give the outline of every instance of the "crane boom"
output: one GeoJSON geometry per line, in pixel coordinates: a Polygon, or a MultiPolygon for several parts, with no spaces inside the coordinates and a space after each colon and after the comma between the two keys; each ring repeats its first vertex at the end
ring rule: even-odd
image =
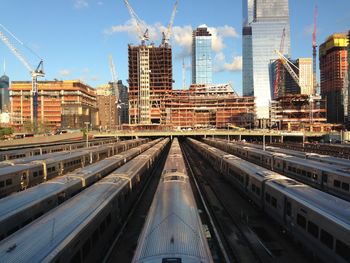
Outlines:
{"type": "Polygon", "coordinates": [[[166,31],[162,33],[163,35],[162,43],[163,45],[168,44],[172,33],[172,29],[176,13],[177,10],[178,0],[176,0],[176,1],[173,8],[170,20],[169,21],[166,31]]]}
{"type": "MultiPolygon", "coordinates": [[[[281,62],[280,60],[276,60],[277,65],[276,76],[274,84],[274,98],[277,98],[279,93],[279,88],[281,81],[281,62]]],[[[282,55],[283,54],[284,48],[285,32],[285,28],[283,28],[283,30],[281,38],[280,47],[279,51],[282,55]]]]}
{"type": "Polygon", "coordinates": [[[306,90],[304,83],[301,83],[299,77],[292,68],[291,66],[299,70],[299,68],[294,65],[294,64],[290,62],[288,58],[285,57],[282,53],[277,50],[275,50],[275,53],[279,56],[280,60],[289,73],[295,81],[300,87],[302,90],[306,90]]]}
{"type": "Polygon", "coordinates": [[[113,83],[117,82],[117,76],[114,63],[113,60],[112,55],[109,55],[109,62],[111,74],[113,83]]]}
{"type": "MultiPolygon", "coordinates": [[[[43,69],[43,61],[41,60],[35,70],[32,67],[27,60],[17,49],[10,41],[6,35],[1,31],[0,32],[0,38],[4,43],[10,50],[27,69],[31,75],[32,81],[32,109],[31,120],[33,124],[33,128],[35,133],[37,131],[38,107],[38,91],[37,78],[40,77],[44,77],[45,75],[43,69]]],[[[3,28],[14,38],[20,43],[23,44],[14,34],[7,30],[4,26],[0,25],[3,28]]]]}
{"type": "Polygon", "coordinates": [[[138,36],[143,44],[147,41],[149,40],[148,29],[137,15],[135,11],[133,9],[128,1],[129,0],[124,0],[124,2],[129,12],[131,17],[134,21],[136,23],[136,27],[138,32],[138,36]],[[144,32],[142,29],[142,27],[146,28],[144,32]]]}

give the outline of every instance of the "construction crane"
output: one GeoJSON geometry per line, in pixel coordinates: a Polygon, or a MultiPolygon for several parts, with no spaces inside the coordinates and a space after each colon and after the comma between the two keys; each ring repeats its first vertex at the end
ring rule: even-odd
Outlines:
{"type": "MultiPolygon", "coordinates": [[[[277,98],[279,93],[279,88],[281,81],[282,77],[281,70],[281,63],[282,63],[279,59],[277,60],[276,61],[277,65],[276,76],[274,83],[274,98],[277,98]]],[[[280,45],[279,51],[282,55],[283,54],[284,48],[285,32],[285,28],[283,28],[283,32],[282,33],[280,45]]]]}
{"type": "Polygon", "coordinates": [[[162,32],[163,37],[162,38],[162,45],[169,45],[169,41],[172,33],[172,29],[176,13],[177,10],[178,0],[176,0],[176,1],[173,8],[170,20],[167,27],[166,32],[162,32]]]}
{"type": "Polygon", "coordinates": [[[316,64],[317,46],[316,40],[317,28],[317,21],[318,9],[316,4],[314,11],[314,25],[312,37],[313,56],[313,89],[312,94],[315,95],[316,93],[317,86],[316,73],[316,64]]]}
{"type": "MultiPolygon", "coordinates": [[[[43,61],[41,58],[38,65],[34,70],[27,60],[10,41],[8,37],[6,36],[2,30],[0,30],[0,37],[1,39],[4,43],[18,59],[27,69],[30,73],[32,78],[32,110],[31,119],[33,126],[34,132],[38,131],[37,130],[38,124],[38,93],[37,78],[40,77],[44,77],[45,75],[43,68],[43,61]]],[[[0,24],[0,27],[13,37],[14,39],[22,45],[24,45],[14,34],[10,32],[7,28],[0,24]]]]}
{"type": "Polygon", "coordinates": [[[128,0],[124,0],[124,2],[126,6],[127,7],[131,17],[134,21],[136,23],[136,27],[138,32],[138,37],[140,38],[142,46],[143,45],[144,45],[146,41],[150,40],[149,39],[148,27],[147,29],[147,27],[137,15],[129,3],[128,0]]]}
{"type": "MultiPolygon", "coordinates": [[[[112,79],[112,89],[114,89],[114,93],[116,98],[115,102],[116,106],[116,114],[118,117],[118,125],[120,125],[120,114],[119,109],[121,108],[120,104],[119,91],[118,84],[118,80],[116,71],[112,56],[110,53],[109,58],[109,63],[112,79]]],[[[111,95],[110,97],[110,106],[109,121],[110,127],[109,127],[111,130],[111,118],[112,116],[111,111],[112,104],[111,99],[111,95]]]]}

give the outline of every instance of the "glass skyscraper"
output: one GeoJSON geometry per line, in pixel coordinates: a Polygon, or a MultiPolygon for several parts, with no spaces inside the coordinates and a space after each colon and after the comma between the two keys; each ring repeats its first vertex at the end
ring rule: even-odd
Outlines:
{"type": "Polygon", "coordinates": [[[9,94],[9,77],[5,75],[4,75],[0,77],[0,112],[3,112],[7,110],[9,111],[9,101],[10,103],[9,94]]]}
{"type": "Polygon", "coordinates": [[[290,32],[289,13],[288,0],[243,0],[243,96],[255,96],[255,99],[258,119],[265,119],[269,118],[269,104],[272,98],[273,91],[272,72],[272,63],[277,57],[274,51],[280,49],[280,45],[283,32],[285,29],[285,37],[284,42],[283,53],[290,57],[290,32]]]}
{"type": "Polygon", "coordinates": [[[197,29],[193,31],[192,40],[193,38],[192,45],[192,84],[212,84],[212,42],[211,35],[208,30],[206,25],[200,25],[197,29]]]}

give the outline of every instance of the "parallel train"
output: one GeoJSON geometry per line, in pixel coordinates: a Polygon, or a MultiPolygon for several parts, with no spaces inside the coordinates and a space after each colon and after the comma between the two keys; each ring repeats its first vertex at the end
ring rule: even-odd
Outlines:
{"type": "Polygon", "coordinates": [[[253,202],[257,206],[286,230],[289,235],[305,247],[308,252],[314,257],[320,259],[325,262],[349,262],[350,256],[350,203],[308,186],[289,178],[246,161],[203,143],[189,138],[187,143],[213,165],[222,175],[253,202]]]}
{"type": "MultiPolygon", "coordinates": [[[[265,149],[267,151],[281,153],[298,157],[305,159],[307,159],[338,166],[344,168],[350,168],[350,160],[342,158],[326,155],[324,155],[316,153],[311,153],[299,151],[283,148],[272,146],[266,146],[265,149]]],[[[246,146],[254,148],[263,149],[263,146],[259,144],[250,143],[244,142],[234,142],[232,143],[237,144],[242,146],[246,146]]]]}
{"type": "Polygon", "coordinates": [[[60,176],[74,170],[85,166],[140,144],[145,141],[141,139],[134,140],[116,143],[108,145],[97,146],[72,152],[65,152],[62,154],[55,154],[54,156],[42,155],[48,159],[29,157],[20,160],[6,161],[6,163],[13,162],[13,165],[7,166],[0,168],[0,198],[8,195],[12,193],[20,191],[41,183],[55,177],[60,176]]]}
{"type": "Polygon", "coordinates": [[[100,161],[89,166],[80,169],[36,186],[1,199],[0,200],[0,240],[10,235],[19,229],[28,224],[48,211],[62,203],[110,173],[130,160],[156,144],[160,140],[156,140],[144,144],[100,161]]]}
{"type": "Polygon", "coordinates": [[[201,263],[213,262],[206,238],[203,232],[203,230],[190,184],[181,150],[177,138],[174,138],[163,172],[143,229],[138,241],[138,245],[132,262],[137,263],[164,262],[162,263],[179,262],[203,262],[201,263]]]}
{"type": "Polygon", "coordinates": [[[307,159],[303,159],[298,157],[280,153],[276,153],[250,147],[229,143],[227,141],[210,139],[203,139],[204,142],[208,144],[216,147],[254,163],[262,166],[274,171],[276,171],[317,188],[325,192],[330,193],[343,199],[350,201],[350,175],[348,167],[338,166],[307,159]]]}
{"type": "Polygon", "coordinates": [[[147,176],[169,140],[164,139],[153,147],[116,170],[109,175],[72,198],[0,242],[0,259],[5,262],[54,262],[58,263],[65,262],[100,262],[103,258],[107,249],[119,231],[122,223],[147,176]]]}
{"type": "MultiPolygon", "coordinates": [[[[22,158],[39,155],[63,151],[69,151],[77,149],[86,148],[86,142],[80,141],[79,142],[59,143],[54,143],[51,145],[39,147],[32,147],[17,149],[15,149],[0,151],[0,161],[17,159],[22,158]]],[[[117,139],[113,138],[112,139],[94,140],[88,142],[89,146],[95,146],[102,145],[108,143],[113,143],[117,141],[117,139]]]]}

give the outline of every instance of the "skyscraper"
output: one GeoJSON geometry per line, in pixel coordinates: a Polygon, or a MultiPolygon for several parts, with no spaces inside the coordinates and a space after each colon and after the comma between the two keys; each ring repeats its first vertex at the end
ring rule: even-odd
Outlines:
{"type": "Polygon", "coordinates": [[[7,110],[9,111],[9,101],[10,103],[9,94],[9,77],[5,75],[4,75],[0,77],[0,112],[3,112],[7,110]]]}
{"type": "Polygon", "coordinates": [[[274,51],[280,49],[281,40],[284,29],[285,35],[282,53],[290,56],[290,35],[289,12],[288,0],[243,0],[243,90],[243,96],[255,96],[256,100],[257,114],[257,119],[264,119],[269,118],[269,102],[271,101],[273,92],[273,82],[271,76],[272,69],[271,61],[275,60],[277,56],[274,51]]]}
{"type": "Polygon", "coordinates": [[[192,38],[192,84],[212,84],[212,46],[211,35],[208,30],[206,25],[200,25],[197,29],[193,31],[192,38]]]}
{"type": "Polygon", "coordinates": [[[327,121],[331,123],[344,123],[344,109],[343,96],[344,80],[347,70],[348,63],[347,62],[348,38],[346,33],[339,34],[334,34],[328,37],[326,41],[320,45],[319,51],[321,87],[321,97],[327,99],[327,121]]]}

